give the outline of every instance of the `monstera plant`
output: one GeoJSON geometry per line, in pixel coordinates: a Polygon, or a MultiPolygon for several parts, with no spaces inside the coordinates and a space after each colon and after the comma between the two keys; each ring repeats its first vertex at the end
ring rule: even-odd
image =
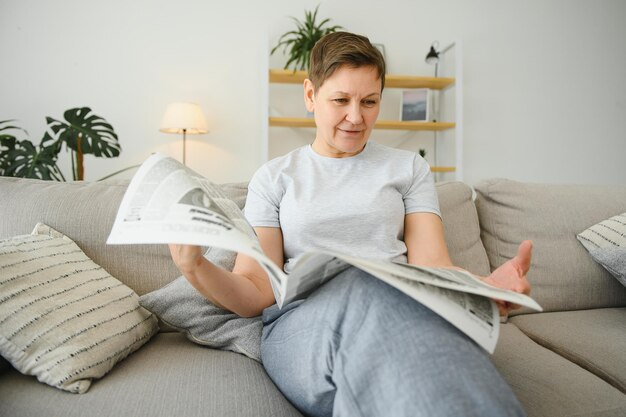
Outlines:
{"type": "Polygon", "coordinates": [[[39,145],[35,146],[29,139],[19,140],[13,135],[5,132],[12,131],[21,131],[27,134],[25,130],[11,124],[12,120],[0,121],[0,175],[17,177],[36,178],[47,180],[66,181],[57,164],[58,156],[63,146],[72,152],[72,175],[74,180],[84,180],[84,154],[92,154],[96,157],[115,157],[119,156],[121,149],[118,141],[118,137],[113,128],[105,119],[92,113],[91,109],[87,107],[68,109],[64,114],[65,121],[60,121],[46,116],[47,130],[39,145]]]}

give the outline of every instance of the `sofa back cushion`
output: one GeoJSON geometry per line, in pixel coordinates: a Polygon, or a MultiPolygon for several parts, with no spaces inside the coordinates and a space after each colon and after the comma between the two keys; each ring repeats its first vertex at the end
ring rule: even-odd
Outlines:
{"type": "Polygon", "coordinates": [[[29,233],[38,222],[47,224],[70,238],[97,264],[101,266],[114,277],[130,287],[140,295],[161,287],[178,276],[176,269],[170,259],[168,248],[164,245],[106,245],[106,240],[111,229],[119,205],[126,189],[127,183],[85,182],[60,182],[7,178],[0,178],[0,238],[29,233]]]}
{"type": "MultiPolygon", "coordinates": [[[[486,250],[492,270],[514,256],[521,241],[528,239],[533,241],[533,259],[528,277],[532,286],[531,295],[546,311],[557,311],[626,306],[626,289],[602,267],[596,263],[576,238],[577,234],[600,221],[626,211],[626,187],[612,186],[528,184],[507,180],[496,179],[481,182],[476,186],[477,196],[476,203],[480,223],[482,240],[486,250]]],[[[521,308],[512,314],[530,312],[521,308]]]]}
{"type": "MultiPolygon", "coordinates": [[[[82,182],[58,182],[0,177],[0,239],[30,233],[37,222],[44,223],[70,237],[88,256],[112,275],[142,295],[162,287],[180,275],[170,258],[169,251],[166,245],[105,245],[118,208],[129,181],[99,182],[92,183],[82,182]]],[[[228,196],[233,198],[241,207],[245,201],[246,185],[233,184],[224,188],[228,196]]]]}
{"type": "MultiPolygon", "coordinates": [[[[0,177],[0,238],[30,233],[36,223],[42,222],[70,237],[92,259],[112,275],[142,295],[162,287],[181,275],[172,262],[166,245],[105,245],[121,200],[129,181],[85,182],[58,182],[0,177]]],[[[480,240],[480,233],[477,214],[472,199],[472,191],[470,187],[460,182],[437,183],[440,206],[444,221],[445,235],[452,259],[455,264],[477,274],[486,275],[489,270],[489,264],[485,250],[480,240]]],[[[232,183],[220,185],[227,196],[235,201],[240,208],[244,207],[247,190],[247,183],[232,183]]]]}
{"type": "Polygon", "coordinates": [[[485,276],[489,274],[489,263],[485,249],[480,238],[480,231],[477,213],[472,197],[473,193],[469,186],[461,182],[443,182],[436,184],[440,207],[443,219],[445,236],[451,259],[455,265],[463,268],[473,273],[485,276]]]}

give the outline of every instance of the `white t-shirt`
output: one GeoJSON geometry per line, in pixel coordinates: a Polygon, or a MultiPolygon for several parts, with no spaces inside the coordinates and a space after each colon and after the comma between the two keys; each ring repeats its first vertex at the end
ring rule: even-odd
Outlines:
{"type": "Polygon", "coordinates": [[[440,216],[437,196],[429,166],[425,160],[413,152],[388,147],[369,141],[364,150],[355,156],[344,158],[332,158],[318,155],[309,144],[266,163],[256,172],[250,182],[245,209],[245,216],[253,227],[280,227],[283,235],[285,262],[285,272],[289,273],[298,257],[309,250],[330,250],[366,258],[405,261],[407,249],[404,243],[404,218],[406,214],[417,212],[431,212],[440,216]]]}

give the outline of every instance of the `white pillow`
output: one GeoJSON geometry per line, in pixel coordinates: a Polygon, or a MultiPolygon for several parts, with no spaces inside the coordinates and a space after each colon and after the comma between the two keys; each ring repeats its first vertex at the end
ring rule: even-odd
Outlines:
{"type": "Polygon", "coordinates": [[[597,223],[577,235],[578,240],[583,244],[588,251],[599,248],[618,247],[626,247],[626,212],[597,223]]]}
{"type": "Polygon", "coordinates": [[[39,381],[70,392],[83,393],[87,391],[93,379],[102,377],[117,363],[146,343],[158,331],[157,318],[138,304],[138,296],[134,291],[113,277],[87,257],[72,240],[40,222],[31,234],[0,240],[0,352],[20,373],[37,376],[39,381]]]}

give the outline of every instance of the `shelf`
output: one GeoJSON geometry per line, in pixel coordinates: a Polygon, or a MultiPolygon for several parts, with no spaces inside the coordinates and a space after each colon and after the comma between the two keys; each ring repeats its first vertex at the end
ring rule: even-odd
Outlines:
{"type": "Polygon", "coordinates": [[[456,168],[454,167],[432,167],[431,165],[431,171],[434,172],[456,172],[456,168]]]}
{"type": "Polygon", "coordinates": [[[455,123],[451,122],[418,122],[404,121],[382,120],[378,120],[375,125],[375,128],[379,129],[392,130],[424,131],[440,131],[455,128],[455,123]]]}
{"type": "MultiPolygon", "coordinates": [[[[395,130],[426,131],[438,131],[455,128],[455,123],[447,122],[418,122],[404,121],[378,120],[374,126],[376,129],[395,130]]],[[[269,125],[275,127],[313,128],[316,128],[314,118],[275,117],[269,117],[269,125]]]]}
{"type": "MultiPolygon", "coordinates": [[[[427,88],[439,90],[447,88],[455,83],[455,78],[430,77],[401,75],[391,75],[387,74],[385,80],[385,87],[392,88],[427,88]]],[[[269,77],[270,83],[302,84],[308,73],[305,71],[298,71],[279,69],[269,69],[269,77]]]]}
{"type": "Polygon", "coordinates": [[[385,88],[427,88],[437,90],[441,90],[453,85],[455,82],[455,78],[441,78],[431,77],[415,76],[393,75],[386,75],[385,88]]]}

